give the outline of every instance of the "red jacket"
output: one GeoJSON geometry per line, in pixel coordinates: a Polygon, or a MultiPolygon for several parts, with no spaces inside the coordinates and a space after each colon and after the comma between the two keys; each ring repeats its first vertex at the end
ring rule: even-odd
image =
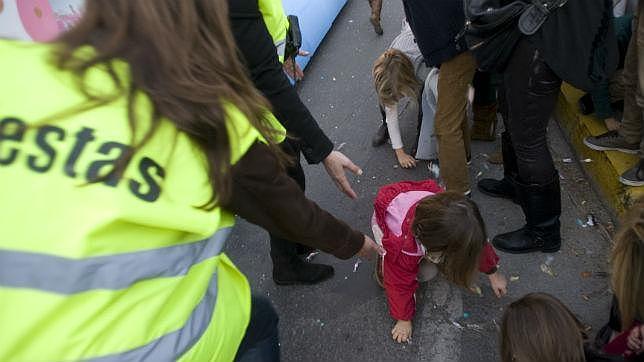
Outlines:
{"type": "MultiPolygon", "coordinates": [[[[416,205],[424,198],[443,191],[433,180],[416,182],[412,181],[404,181],[384,186],[379,190],[374,203],[374,220],[383,233],[382,244],[386,252],[383,262],[383,269],[384,285],[389,305],[390,315],[397,320],[411,320],[415,312],[415,292],[418,286],[417,276],[420,262],[425,254],[424,249],[415,239],[411,230],[416,205]]],[[[486,243],[479,260],[479,270],[484,273],[490,273],[495,271],[499,258],[490,244],[486,243]]]]}

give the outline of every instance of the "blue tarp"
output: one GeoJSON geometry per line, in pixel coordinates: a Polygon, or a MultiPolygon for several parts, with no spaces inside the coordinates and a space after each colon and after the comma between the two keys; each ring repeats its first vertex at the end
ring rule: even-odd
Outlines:
{"type": "Polygon", "coordinates": [[[310,57],[296,57],[298,64],[304,69],[312,57],[341,10],[348,0],[283,0],[283,5],[287,15],[294,15],[298,16],[301,31],[303,40],[301,49],[311,52],[310,57]]]}

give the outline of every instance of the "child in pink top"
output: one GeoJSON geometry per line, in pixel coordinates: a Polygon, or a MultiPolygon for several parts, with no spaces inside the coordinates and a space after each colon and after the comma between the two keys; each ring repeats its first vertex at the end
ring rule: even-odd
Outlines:
{"type": "Polygon", "coordinates": [[[485,227],[478,208],[474,202],[462,195],[450,192],[444,192],[433,180],[419,182],[405,181],[384,186],[379,191],[375,201],[372,225],[376,241],[381,244],[387,253],[379,261],[376,271],[377,279],[385,289],[389,306],[390,315],[397,321],[391,333],[395,341],[404,342],[411,338],[412,325],[411,321],[415,312],[415,294],[419,280],[424,281],[432,277],[432,269],[441,271],[448,280],[466,288],[471,287],[477,269],[489,276],[492,288],[498,297],[506,293],[507,282],[504,276],[497,271],[499,259],[491,245],[487,241],[485,227]]]}

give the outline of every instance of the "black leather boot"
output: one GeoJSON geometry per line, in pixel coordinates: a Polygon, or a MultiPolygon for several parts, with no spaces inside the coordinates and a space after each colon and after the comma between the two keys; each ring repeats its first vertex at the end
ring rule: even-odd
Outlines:
{"type": "Polygon", "coordinates": [[[561,245],[560,226],[561,202],[559,176],[556,172],[552,181],[544,185],[527,185],[515,181],[517,196],[525,215],[526,225],[522,228],[513,232],[497,235],[492,242],[497,249],[508,253],[519,254],[540,251],[549,253],[559,251],[561,245]]]}
{"type": "Polygon", "coordinates": [[[334,269],[328,265],[307,262],[302,260],[297,254],[298,250],[297,244],[274,236],[271,240],[271,258],[273,262],[273,279],[276,284],[281,285],[310,284],[315,284],[331,278],[334,274],[334,269]]]}
{"type": "Polygon", "coordinates": [[[372,140],[372,145],[373,147],[377,147],[382,145],[386,143],[386,142],[389,137],[387,126],[385,122],[383,121],[379,127],[376,133],[373,137],[372,140]]]}
{"type": "Polygon", "coordinates": [[[516,193],[514,184],[512,178],[509,176],[505,176],[503,179],[499,180],[489,178],[481,179],[477,184],[479,191],[484,194],[492,197],[503,198],[509,199],[518,204],[518,202],[516,199],[516,193]]]}
{"type": "Polygon", "coordinates": [[[515,181],[518,175],[516,157],[510,137],[509,132],[506,130],[502,135],[502,154],[504,170],[504,179],[498,180],[489,178],[481,179],[477,184],[478,189],[484,194],[493,197],[504,198],[512,200],[514,203],[519,204],[516,193],[515,186],[515,181]]]}
{"type": "Polygon", "coordinates": [[[298,258],[294,258],[287,262],[274,263],[273,268],[273,280],[278,285],[290,285],[303,284],[307,285],[319,283],[328,279],[334,275],[334,268],[328,265],[307,262],[298,258]]]}

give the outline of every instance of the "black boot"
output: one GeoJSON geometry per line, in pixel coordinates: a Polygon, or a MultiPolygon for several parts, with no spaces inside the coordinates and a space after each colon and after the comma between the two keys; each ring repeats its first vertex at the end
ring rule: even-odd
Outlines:
{"type": "Polygon", "coordinates": [[[518,254],[539,251],[550,253],[559,251],[561,246],[560,225],[561,204],[559,176],[557,172],[551,181],[544,185],[527,185],[515,181],[517,197],[520,202],[526,218],[526,225],[521,229],[508,233],[497,235],[492,242],[497,249],[509,253],[518,254]]]}
{"type": "Polygon", "coordinates": [[[315,251],[317,249],[301,244],[297,244],[296,247],[296,251],[297,255],[302,256],[306,256],[315,251]]]}
{"type": "Polygon", "coordinates": [[[373,136],[372,141],[372,145],[373,147],[377,147],[382,145],[386,143],[387,139],[389,138],[387,126],[385,122],[383,121],[379,127],[375,135],[373,136]]]}
{"type": "Polygon", "coordinates": [[[334,270],[331,266],[327,265],[306,262],[298,257],[298,244],[289,241],[272,235],[271,240],[271,258],[273,262],[273,279],[276,284],[281,285],[308,284],[315,284],[331,278],[334,274],[334,270]]]}
{"type": "Polygon", "coordinates": [[[516,193],[515,186],[515,181],[517,178],[517,166],[516,157],[509,133],[507,130],[502,135],[502,154],[504,170],[504,178],[500,180],[492,179],[488,178],[480,180],[477,184],[478,188],[482,193],[492,197],[504,198],[512,200],[514,203],[519,204],[516,193]]]}
{"type": "Polygon", "coordinates": [[[484,194],[493,197],[504,198],[509,199],[518,204],[516,197],[515,187],[511,177],[504,177],[503,179],[499,180],[489,178],[481,179],[477,184],[479,191],[484,194]]]}
{"type": "Polygon", "coordinates": [[[276,284],[281,285],[288,285],[305,284],[307,285],[319,283],[330,278],[334,275],[334,269],[328,265],[306,262],[297,257],[285,262],[274,263],[273,268],[273,279],[276,284]]]}

